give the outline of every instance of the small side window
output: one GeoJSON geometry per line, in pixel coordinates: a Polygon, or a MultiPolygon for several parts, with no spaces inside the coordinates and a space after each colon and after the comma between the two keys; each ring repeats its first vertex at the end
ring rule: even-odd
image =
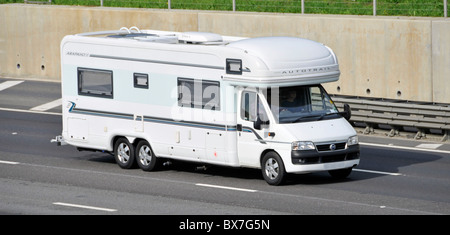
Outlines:
{"type": "Polygon", "coordinates": [[[226,72],[227,74],[231,74],[242,75],[242,60],[238,59],[226,59],[226,72]]]}
{"type": "Polygon", "coordinates": [[[135,88],[139,88],[148,89],[149,85],[148,78],[148,74],[134,73],[134,86],[135,88]]]}

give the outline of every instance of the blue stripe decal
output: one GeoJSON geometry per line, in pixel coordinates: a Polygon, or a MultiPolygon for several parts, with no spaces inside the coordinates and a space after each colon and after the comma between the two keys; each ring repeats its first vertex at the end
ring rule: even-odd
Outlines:
{"type": "MultiPolygon", "coordinates": [[[[217,130],[222,131],[237,131],[237,127],[235,126],[220,125],[197,122],[185,121],[176,121],[172,119],[159,118],[155,117],[145,116],[142,118],[147,122],[151,122],[164,124],[184,126],[200,128],[217,130]]],[[[76,108],[76,104],[74,102],[70,102],[72,105],[69,110],[70,113],[82,114],[89,115],[106,117],[126,119],[129,120],[134,120],[134,115],[122,113],[118,113],[98,111],[84,109],[80,109],[76,108]]],[[[248,133],[253,133],[261,144],[267,144],[259,135],[255,130],[249,127],[243,127],[242,131],[248,133]]],[[[136,120],[138,121],[142,121],[140,117],[137,117],[136,120]]]]}
{"type": "MultiPolygon", "coordinates": [[[[144,122],[151,122],[164,124],[184,126],[209,129],[224,131],[236,131],[236,126],[231,126],[212,124],[196,122],[182,121],[177,121],[170,119],[158,118],[154,117],[144,116],[144,122]]],[[[90,115],[97,116],[123,119],[130,120],[134,120],[134,116],[130,114],[118,113],[106,112],[96,111],[84,109],[79,109],[75,108],[75,103],[71,102],[73,104],[69,111],[71,113],[90,115]]],[[[139,116],[136,121],[142,121],[139,116]]]]}

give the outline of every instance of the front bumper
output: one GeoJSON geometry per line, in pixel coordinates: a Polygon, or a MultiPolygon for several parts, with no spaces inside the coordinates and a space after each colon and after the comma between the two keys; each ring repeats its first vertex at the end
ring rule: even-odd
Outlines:
{"type": "Polygon", "coordinates": [[[317,150],[291,150],[291,156],[292,164],[297,165],[321,164],[332,163],[359,159],[360,155],[360,151],[359,144],[355,145],[349,146],[344,149],[340,150],[319,151],[317,150]]]}

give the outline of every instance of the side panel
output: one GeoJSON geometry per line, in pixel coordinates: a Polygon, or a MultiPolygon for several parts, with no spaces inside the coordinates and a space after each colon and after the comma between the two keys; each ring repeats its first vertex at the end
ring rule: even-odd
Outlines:
{"type": "MultiPolygon", "coordinates": [[[[144,60],[130,59],[133,55],[130,51],[104,46],[91,45],[83,43],[66,42],[62,50],[63,136],[67,143],[79,147],[112,151],[114,136],[127,136],[131,142],[137,139],[146,139],[151,145],[156,155],[162,157],[237,166],[235,121],[234,94],[232,89],[221,81],[222,70],[215,68],[190,67],[186,65],[157,63],[148,62],[159,58],[149,57],[144,60]],[[178,103],[179,96],[178,92],[177,81],[180,77],[199,80],[220,81],[220,110],[211,110],[196,108],[180,107],[178,103]],[[79,68],[106,70],[111,71],[113,83],[113,97],[92,96],[80,93],[79,68]],[[111,58],[93,57],[87,55],[106,53],[106,51],[114,53],[124,53],[111,58]],[[135,74],[139,74],[141,79],[138,86],[134,85],[135,74]],[[148,82],[142,81],[142,77],[148,78],[148,82]],[[230,97],[233,102],[227,102],[230,97]]],[[[146,51],[139,51],[139,55],[144,57],[146,51]]],[[[192,58],[201,58],[200,54],[192,58]]]]}
{"type": "Polygon", "coordinates": [[[68,125],[67,132],[67,138],[65,139],[69,139],[74,141],[87,142],[89,137],[89,122],[84,118],[69,117],[68,119],[67,117],[67,127],[68,125]]]}
{"type": "Polygon", "coordinates": [[[205,155],[205,159],[208,160],[221,162],[225,162],[226,160],[226,151],[225,147],[227,146],[226,132],[222,131],[218,131],[210,130],[212,131],[207,131],[206,136],[205,146],[206,148],[205,155]]]}

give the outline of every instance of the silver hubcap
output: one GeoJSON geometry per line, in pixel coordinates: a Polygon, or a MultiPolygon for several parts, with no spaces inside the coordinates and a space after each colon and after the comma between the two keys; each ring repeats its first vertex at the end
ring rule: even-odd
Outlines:
{"type": "Polygon", "coordinates": [[[123,163],[127,163],[129,161],[130,157],[130,150],[128,145],[124,143],[120,143],[117,150],[118,152],[118,157],[119,161],[123,163]]]}
{"type": "Polygon", "coordinates": [[[277,177],[279,173],[279,165],[277,161],[273,158],[270,158],[266,161],[265,166],[265,173],[267,177],[272,180],[277,178],[277,177]]]}
{"type": "Polygon", "coordinates": [[[142,165],[147,166],[149,165],[152,159],[152,156],[151,151],[149,146],[145,145],[144,145],[140,148],[139,153],[139,160],[142,165]]]}

